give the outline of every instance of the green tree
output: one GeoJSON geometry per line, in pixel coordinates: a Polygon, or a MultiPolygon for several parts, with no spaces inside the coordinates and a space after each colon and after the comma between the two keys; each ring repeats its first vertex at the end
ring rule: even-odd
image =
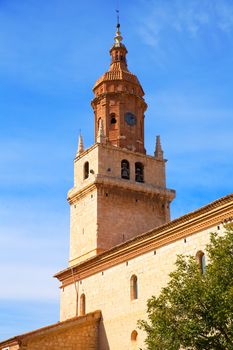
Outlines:
{"type": "Polygon", "coordinates": [[[200,268],[195,258],[190,256],[178,256],[176,263],[176,270],[170,274],[170,279],[167,287],[163,288],[158,298],[153,296],[149,299],[147,304],[148,310],[148,320],[139,320],[139,327],[147,332],[146,344],[148,350],[174,350],[185,349],[200,350],[204,349],[219,350],[233,350],[233,225],[226,225],[226,232],[224,236],[218,236],[216,232],[211,234],[210,242],[206,248],[208,259],[208,264],[204,273],[200,273],[200,268]]]}

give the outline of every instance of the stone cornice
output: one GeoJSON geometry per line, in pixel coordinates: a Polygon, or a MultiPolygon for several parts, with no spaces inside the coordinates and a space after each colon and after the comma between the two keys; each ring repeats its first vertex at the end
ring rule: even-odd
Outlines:
{"type": "Polygon", "coordinates": [[[107,188],[115,188],[122,189],[126,191],[135,192],[148,195],[150,198],[158,196],[158,197],[162,197],[170,202],[172,201],[175,196],[175,191],[157,186],[154,186],[149,184],[136,182],[127,180],[123,180],[118,178],[104,175],[98,174],[94,176],[93,181],[86,186],[81,189],[73,188],[68,193],[68,199],[69,203],[74,203],[77,199],[87,195],[89,193],[95,188],[103,184],[107,188]]]}
{"type": "Polygon", "coordinates": [[[205,206],[176,219],[164,225],[149,231],[132,239],[109,250],[72,267],[70,267],[58,273],[54,276],[62,282],[62,286],[73,283],[74,279],[79,280],[107,269],[113,266],[136,257],[140,255],[154,250],[160,247],[197,232],[218,224],[233,217],[233,194],[230,194],[211,203],[205,206]]]}
{"type": "Polygon", "coordinates": [[[114,97],[118,95],[119,96],[128,95],[132,96],[132,95],[144,105],[144,112],[147,108],[147,105],[143,97],[137,94],[128,92],[129,91],[117,91],[113,92],[109,91],[106,91],[94,97],[91,102],[92,107],[94,108],[94,103],[99,102],[105,98],[114,96],[114,97]]]}

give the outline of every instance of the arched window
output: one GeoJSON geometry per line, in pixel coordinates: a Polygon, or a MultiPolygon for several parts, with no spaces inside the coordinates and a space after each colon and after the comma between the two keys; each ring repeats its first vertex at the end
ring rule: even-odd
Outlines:
{"type": "Polygon", "coordinates": [[[144,168],[142,163],[138,162],[136,162],[135,165],[135,181],[138,182],[144,182],[144,168]]]}
{"type": "Polygon", "coordinates": [[[132,342],[136,342],[137,340],[137,338],[138,334],[136,330],[133,330],[131,334],[131,340],[132,342]]]}
{"type": "Polygon", "coordinates": [[[117,123],[116,117],[115,113],[111,113],[110,116],[110,121],[111,125],[113,125],[117,123]]]}
{"type": "Polygon", "coordinates": [[[130,296],[131,300],[139,299],[138,298],[138,284],[137,277],[136,275],[132,275],[130,279],[130,296]]]}
{"type": "Polygon", "coordinates": [[[126,179],[130,179],[130,166],[128,161],[124,159],[124,160],[121,161],[121,178],[126,179]]]}
{"type": "Polygon", "coordinates": [[[198,251],[196,254],[196,259],[198,263],[201,274],[204,274],[205,273],[206,267],[205,255],[203,251],[198,251]]]}
{"type": "Polygon", "coordinates": [[[84,292],[82,295],[81,293],[80,300],[80,316],[84,316],[86,313],[86,300],[84,292]]]}
{"type": "Polygon", "coordinates": [[[89,162],[85,162],[84,165],[84,179],[87,179],[89,176],[89,162]]]}

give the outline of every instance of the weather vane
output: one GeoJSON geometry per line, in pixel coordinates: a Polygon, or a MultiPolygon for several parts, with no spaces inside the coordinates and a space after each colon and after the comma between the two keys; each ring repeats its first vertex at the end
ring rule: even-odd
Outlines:
{"type": "Polygon", "coordinates": [[[120,26],[119,19],[119,1],[117,1],[116,6],[117,20],[117,28],[121,27],[120,26]]]}

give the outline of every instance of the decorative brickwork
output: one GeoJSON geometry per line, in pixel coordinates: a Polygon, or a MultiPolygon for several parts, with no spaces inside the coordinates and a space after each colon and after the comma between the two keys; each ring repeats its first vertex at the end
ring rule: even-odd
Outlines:
{"type": "Polygon", "coordinates": [[[118,27],[115,39],[120,37],[120,41],[114,44],[110,51],[111,59],[111,63],[109,71],[105,73],[102,77],[98,79],[93,88],[94,98],[91,103],[94,111],[95,119],[95,141],[97,141],[100,120],[103,122],[103,127],[106,137],[106,141],[115,146],[142,153],[146,153],[144,146],[144,116],[147,106],[143,98],[144,94],[143,90],[136,76],[129,72],[126,59],[127,49],[121,42],[122,38],[118,27]]]}

